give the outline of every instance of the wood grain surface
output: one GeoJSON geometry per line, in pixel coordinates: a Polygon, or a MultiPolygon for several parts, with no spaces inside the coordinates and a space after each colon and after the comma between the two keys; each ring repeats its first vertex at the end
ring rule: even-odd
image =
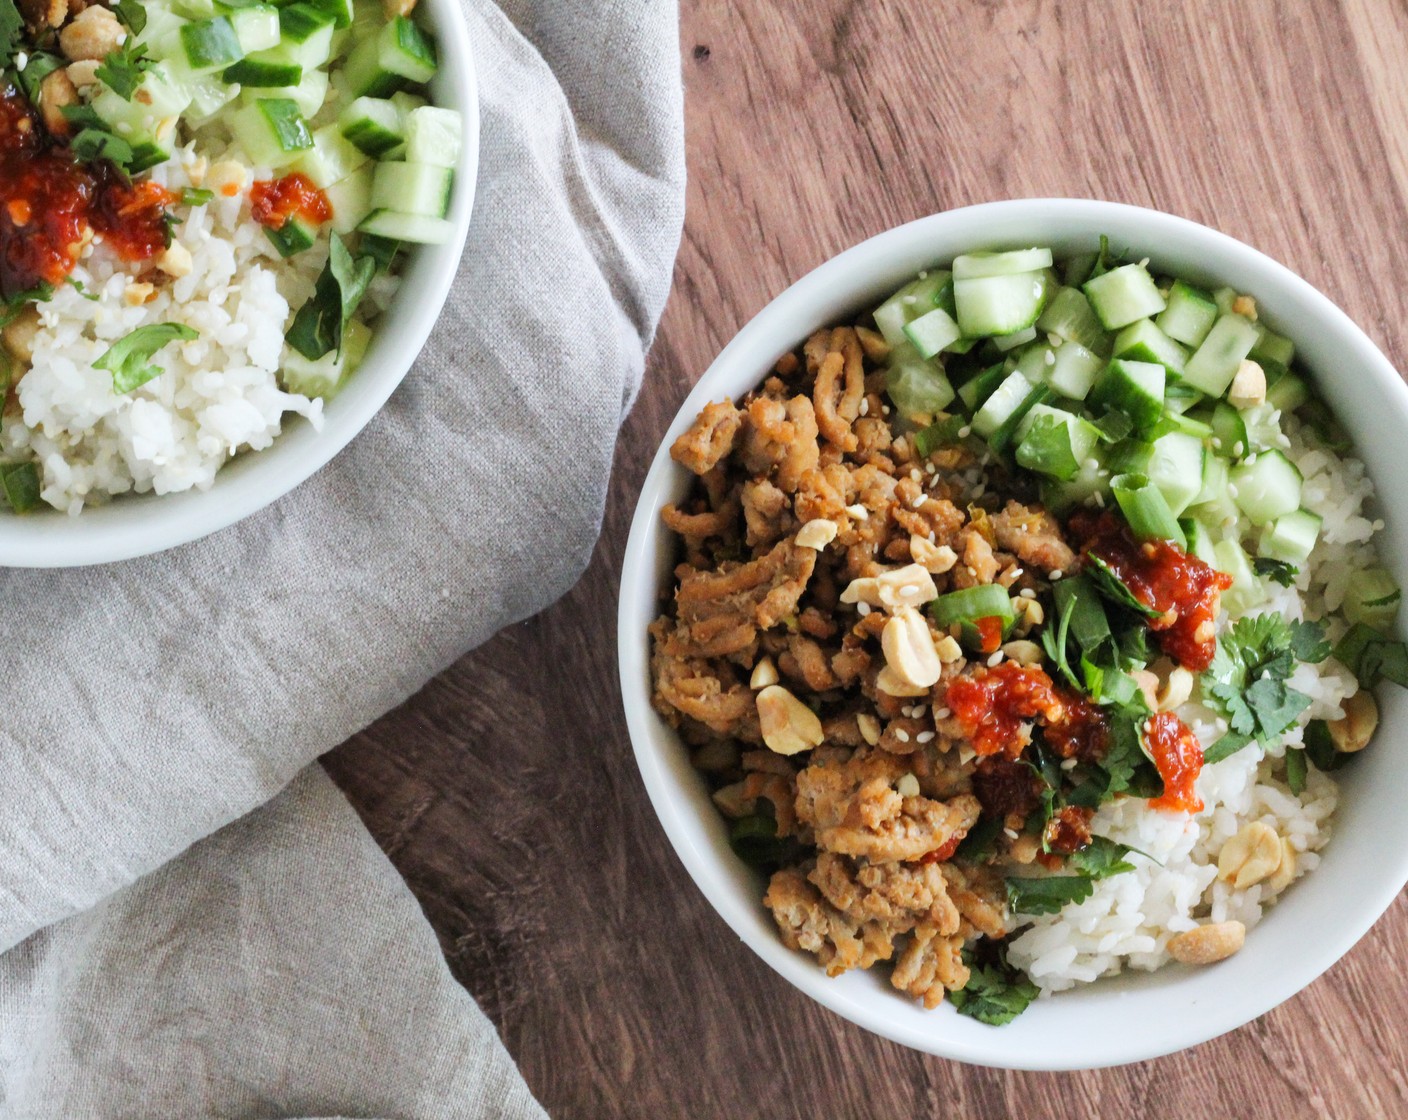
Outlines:
{"type": "Polygon", "coordinates": [[[631,758],[616,687],[614,613],[622,549],[644,468],[686,391],[728,339],[774,294],[837,251],[899,222],[966,203],[1020,196],[1095,196],[1164,209],[1217,227],[1284,262],[1340,303],[1397,362],[1408,356],[1408,287],[1403,281],[1408,213],[1408,8],[1398,0],[1253,0],[1166,5],[928,0],[698,0],[684,10],[681,53],[687,92],[689,211],[672,294],[637,406],[623,429],[600,543],[583,581],[563,602],[467,656],[410,702],[328,757],[327,765],[421,899],[455,973],[494,1020],[532,1088],[554,1117],[1371,1117],[1408,1117],[1407,909],[1401,900],[1350,955],[1307,991],[1240,1031],[1176,1056],[1117,1070],[1061,1075],[996,1072],[928,1058],[868,1035],[798,995],[740,944],[693,887],[656,824],[631,758]]]}

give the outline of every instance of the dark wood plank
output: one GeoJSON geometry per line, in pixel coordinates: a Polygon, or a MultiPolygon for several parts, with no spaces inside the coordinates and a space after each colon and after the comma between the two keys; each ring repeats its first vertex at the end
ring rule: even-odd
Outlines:
{"type": "Polygon", "coordinates": [[[1305,993],[1243,1030],[1180,1055],[1135,1067],[1070,1075],[1008,1074],[929,1059],[872,1037],[811,1004],[764,968],[702,901],[668,847],[637,778],[620,712],[615,670],[614,590],[634,498],[659,438],[690,384],[749,315],[807,270],[865,236],[932,211],[993,198],[1050,195],[1105,197],[1158,207],[1214,225],[1271,253],[1331,295],[1393,356],[1406,352],[1408,313],[1397,246],[1408,189],[1408,11],[1386,0],[1196,3],[1154,9],[1089,2],[935,4],[702,0],[685,11],[681,54],[688,88],[689,214],[672,297],[639,401],[622,434],[602,538],[584,581],[561,603],[468,656],[407,704],[328,757],[328,766],[420,897],[455,972],[495,1020],[534,1090],[555,1117],[1274,1115],[1291,1118],[1408,1115],[1408,1044],[1396,1025],[1408,985],[1398,964],[1408,950],[1408,912],[1401,901],[1352,953],[1305,993]]]}

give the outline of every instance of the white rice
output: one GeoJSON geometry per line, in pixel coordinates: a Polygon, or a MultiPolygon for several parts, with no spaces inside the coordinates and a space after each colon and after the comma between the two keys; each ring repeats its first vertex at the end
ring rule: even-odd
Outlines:
{"type": "MultiPolygon", "coordinates": [[[[0,451],[11,457],[34,457],[41,472],[41,498],[69,515],[127,492],[163,494],[211,485],[219,468],[236,453],[265,449],[278,437],[287,416],[301,416],[321,429],[323,401],[282,391],[277,376],[291,314],[309,297],[327,256],[327,241],[288,260],[281,259],[249,212],[247,192],[194,208],[180,207],[173,238],[189,251],[194,267],[175,281],[119,259],[96,238],[71,276],[75,284],[60,285],[51,300],[38,305],[41,328],[35,339],[32,366],[16,387],[22,423],[8,417],[0,433],[0,451]],[[92,366],[114,343],[141,326],[177,322],[196,329],[198,338],[165,346],[152,360],[164,373],[127,394],[114,394],[111,373],[92,366]],[[156,296],[149,302],[127,301],[130,287],[156,280],[156,296]]],[[[244,161],[238,149],[227,150],[213,127],[151,173],[154,180],[174,190],[196,185],[205,166],[224,157],[244,161]]],[[[369,295],[367,319],[384,307],[395,291],[394,278],[378,276],[369,295]]],[[[267,169],[252,168],[251,178],[271,178],[267,169]]]]}
{"type": "MultiPolygon", "coordinates": [[[[1140,798],[1117,798],[1099,809],[1092,822],[1092,831],[1146,854],[1129,857],[1135,869],[1100,880],[1088,900],[1065,907],[1059,914],[1038,917],[1009,944],[1009,957],[1047,994],[1131,968],[1153,970],[1170,960],[1166,945],[1173,935],[1203,923],[1236,919],[1252,930],[1275,897],[1265,882],[1240,891],[1217,879],[1217,857],[1223,845],[1247,824],[1260,821],[1276,830],[1296,852],[1296,878],[1316,868],[1319,850],[1329,839],[1338,790],[1334,780],[1310,765],[1305,790],[1297,797],[1278,776],[1286,747],[1299,744],[1309,720],[1340,718],[1342,702],[1358,690],[1357,680],[1333,658],[1318,665],[1300,665],[1288,683],[1313,700],[1294,728],[1266,748],[1254,743],[1226,759],[1203,769],[1195,788],[1205,807],[1195,815],[1150,810],[1140,798]]],[[[1273,595],[1249,614],[1277,613],[1289,619],[1318,618],[1341,605],[1350,573],[1376,563],[1372,522],[1363,511],[1373,491],[1362,462],[1309,445],[1297,420],[1284,418],[1288,456],[1304,474],[1303,505],[1324,518],[1320,540],[1292,589],[1272,586],[1273,595]]],[[[1177,713],[1208,748],[1226,728],[1195,694],[1177,713]]],[[[1336,637],[1343,625],[1335,624],[1328,631],[1336,637]]],[[[1248,527],[1227,526],[1234,534],[1248,527]]]]}

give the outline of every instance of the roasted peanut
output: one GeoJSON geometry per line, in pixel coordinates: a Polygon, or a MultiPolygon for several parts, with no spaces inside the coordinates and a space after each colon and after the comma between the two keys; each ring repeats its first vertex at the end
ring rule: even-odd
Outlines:
{"type": "Polygon", "coordinates": [[[876,686],[879,691],[891,696],[899,698],[908,698],[928,696],[930,691],[928,687],[914,685],[905,680],[888,665],[884,665],[879,671],[876,680],[876,686]]]}
{"type": "Polygon", "coordinates": [[[756,703],[764,743],[776,753],[790,755],[814,748],[822,742],[824,737],[821,721],[811,709],[780,685],[771,685],[758,692],[756,703]]]}
{"type": "Polygon", "coordinates": [[[1173,711],[1186,702],[1190,697],[1194,680],[1193,675],[1186,669],[1180,666],[1171,670],[1166,681],[1156,690],[1156,711],[1161,712],[1173,711]]]}
{"type": "Polygon", "coordinates": [[[12,357],[25,364],[32,362],[33,354],[34,340],[40,328],[40,318],[38,310],[33,304],[27,304],[17,316],[0,331],[0,341],[12,357]]]}
{"type": "Polygon", "coordinates": [[[1232,307],[1233,312],[1255,322],[1259,316],[1255,299],[1247,295],[1239,295],[1233,300],[1232,307]]]}
{"type": "Polygon", "coordinates": [[[761,689],[779,683],[779,675],[775,664],[771,658],[764,656],[755,664],[750,677],[750,687],[754,689],[761,689]]]}
{"type": "Polygon", "coordinates": [[[71,63],[65,70],[70,80],[76,88],[81,89],[96,83],[97,79],[97,70],[101,64],[99,60],[91,59],[71,63]]]}
{"type": "Polygon", "coordinates": [[[1200,965],[1214,963],[1235,954],[1244,945],[1246,930],[1241,921],[1232,921],[1208,924],[1175,935],[1168,943],[1167,947],[1170,954],[1174,959],[1186,964],[1200,965]]]}
{"type": "Polygon", "coordinates": [[[910,543],[910,554],[914,561],[933,574],[941,574],[952,569],[957,561],[957,555],[952,548],[946,545],[940,546],[933,543],[926,537],[911,534],[910,543]]]}
{"type": "Polygon", "coordinates": [[[1026,666],[1039,664],[1043,658],[1042,648],[1036,643],[1026,639],[1020,639],[1006,642],[1001,649],[1006,658],[1019,665],[1026,666]]]}
{"type": "Polygon", "coordinates": [[[1328,723],[1328,731],[1337,750],[1343,753],[1355,753],[1367,746],[1376,731],[1379,720],[1378,708],[1372,693],[1364,688],[1343,702],[1344,717],[1328,723]]]}
{"type": "Polygon", "coordinates": [[[864,741],[872,746],[879,742],[882,731],[880,723],[877,717],[869,713],[862,713],[857,715],[857,722],[860,733],[864,741]]]}
{"type": "Polygon", "coordinates": [[[882,631],[881,642],[888,666],[905,684],[926,690],[938,681],[942,671],[942,663],[926,618],[911,606],[904,606],[896,608],[882,631]]]}
{"type": "Polygon", "coordinates": [[[191,253],[181,242],[174,240],[157,259],[157,266],[161,271],[174,278],[178,278],[188,275],[193,269],[193,259],[191,253]]]}
{"type": "Polygon", "coordinates": [[[100,5],[84,8],[60,33],[59,38],[61,50],[70,61],[101,60],[120,47],[125,39],[126,33],[116,16],[108,9],[100,5]]]}
{"type": "Polygon", "coordinates": [[[836,538],[838,528],[835,522],[825,518],[818,518],[810,521],[801,527],[796,535],[795,541],[798,546],[821,551],[836,538]]]}
{"type": "Polygon", "coordinates": [[[941,663],[950,664],[959,660],[963,657],[962,648],[957,640],[949,635],[944,635],[934,644],[941,663]]]}
{"type": "Polygon", "coordinates": [[[1282,838],[1280,842],[1281,850],[1281,861],[1275,872],[1266,882],[1267,888],[1272,891],[1278,893],[1286,888],[1294,880],[1297,866],[1296,854],[1288,839],[1282,838]]]}
{"type": "Polygon", "coordinates": [[[1251,822],[1224,844],[1218,858],[1218,878],[1230,883],[1235,889],[1246,889],[1276,873],[1282,858],[1282,841],[1275,830],[1262,822],[1251,822]]]}
{"type": "Polygon", "coordinates": [[[895,608],[920,606],[937,598],[937,590],[931,574],[921,565],[916,563],[890,570],[873,577],[863,577],[853,580],[839,596],[842,603],[864,602],[873,607],[895,608]]]}
{"type": "Polygon", "coordinates": [[[1152,672],[1146,669],[1130,670],[1129,676],[1133,679],[1143,695],[1150,709],[1157,710],[1157,691],[1159,684],[1157,676],[1152,672]]]}
{"type": "Polygon", "coordinates": [[[57,69],[48,74],[40,84],[39,107],[45,128],[53,135],[63,138],[69,134],[69,123],[62,110],[66,107],[78,104],[79,98],[76,87],[65,70],[57,69]]]}
{"type": "Polygon", "coordinates": [[[1227,401],[1238,409],[1244,409],[1265,403],[1267,386],[1264,371],[1258,363],[1250,360],[1243,360],[1240,364],[1227,392],[1227,401]]]}
{"type": "Polygon", "coordinates": [[[903,797],[907,798],[918,797],[921,791],[918,780],[913,773],[906,773],[900,777],[896,784],[896,791],[903,797]]]}

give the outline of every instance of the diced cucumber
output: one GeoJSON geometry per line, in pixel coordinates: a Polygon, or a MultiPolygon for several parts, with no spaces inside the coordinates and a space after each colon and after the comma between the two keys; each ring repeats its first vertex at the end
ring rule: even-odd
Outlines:
{"type": "Polygon", "coordinates": [[[1195,348],[1201,345],[1216,320],[1218,313],[1217,305],[1209,293],[1182,280],[1175,280],[1169,290],[1166,307],[1156,321],[1163,333],[1175,341],[1195,348]]]}
{"type": "MultiPolygon", "coordinates": [[[[923,359],[910,343],[906,342],[891,349],[889,368],[886,377],[886,390],[900,415],[908,419],[930,415],[945,408],[953,401],[955,394],[950,382],[938,362],[923,359]]],[[[375,184],[384,183],[381,168],[399,165],[383,164],[378,167],[375,184]]],[[[373,205],[377,196],[377,187],[373,186],[373,205]]]]}
{"type": "Polygon", "coordinates": [[[1211,567],[1217,568],[1217,560],[1215,552],[1215,541],[1211,532],[1202,522],[1195,518],[1180,518],[1179,525],[1184,534],[1186,551],[1211,567]]]}
{"type": "Polygon", "coordinates": [[[308,3],[295,3],[280,9],[280,43],[276,49],[284,53],[291,59],[300,63],[305,71],[312,70],[327,63],[331,56],[331,46],[334,27],[334,16],[308,3]]]}
{"type": "Polygon", "coordinates": [[[1153,450],[1151,443],[1135,438],[1127,438],[1110,445],[1105,452],[1103,464],[1112,475],[1127,474],[1145,474],[1152,460],[1153,450]]]}
{"type": "Polygon", "coordinates": [[[350,28],[355,14],[351,0],[303,0],[309,5],[331,18],[335,28],[340,29],[350,28]]]}
{"type": "Polygon", "coordinates": [[[441,244],[449,241],[453,232],[453,224],[448,220],[415,215],[408,215],[388,210],[379,210],[374,212],[358,226],[361,231],[394,240],[425,244],[441,244]]]}
{"type": "Polygon", "coordinates": [[[1190,507],[1204,523],[1218,526],[1237,523],[1241,515],[1229,492],[1230,470],[1228,462],[1215,454],[1207,453],[1204,458],[1202,481],[1199,491],[1190,507]]]}
{"type": "Polygon", "coordinates": [[[372,211],[371,198],[373,178],[373,167],[368,164],[345,178],[324,188],[324,193],[333,209],[332,230],[344,236],[355,230],[359,224],[372,211]]]}
{"type": "Polygon", "coordinates": [[[1385,569],[1376,567],[1356,571],[1349,577],[1344,604],[1345,617],[1353,624],[1361,624],[1381,630],[1390,630],[1398,615],[1402,597],[1401,591],[1393,576],[1385,569]]]}
{"type": "Polygon", "coordinates": [[[1250,452],[1250,445],[1246,424],[1241,412],[1225,401],[1219,401],[1213,407],[1210,418],[1210,423],[1213,433],[1213,448],[1218,454],[1230,459],[1241,458],[1250,452]]]}
{"type": "Polygon", "coordinates": [[[1172,432],[1152,441],[1153,453],[1147,471],[1148,478],[1163,494],[1173,514],[1178,517],[1198,495],[1202,487],[1205,450],[1202,440],[1194,436],[1178,432],[1172,432]]]}
{"type": "Polygon", "coordinates": [[[1000,352],[1009,352],[1036,340],[1037,332],[1034,325],[1008,335],[994,336],[991,340],[992,345],[1000,352]]]}
{"type": "Polygon", "coordinates": [[[1265,593],[1260,580],[1254,573],[1250,560],[1238,542],[1229,537],[1215,543],[1216,568],[1233,578],[1232,586],[1223,595],[1223,604],[1230,613],[1240,613],[1254,607],[1264,600],[1265,593]]]}
{"type": "Polygon", "coordinates": [[[1220,397],[1226,392],[1242,360],[1246,358],[1257,338],[1255,327],[1246,319],[1237,314],[1224,314],[1218,318],[1203,342],[1187,361],[1183,375],[1183,379],[1211,397],[1220,397]]]}
{"type": "Polygon", "coordinates": [[[986,438],[990,437],[1022,407],[1037,386],[1020,372],[1014,370],[1006,376],[973,416],[972,427],[977,434],[986,438]]]}
{"type": "Polygon", "coordinates": [[[248,88],[242,91],[241,100],[246,106],[263,99],[280,99],[293,101],[305,118],[310,120],[317,115],[327,97],[330,76],[325,72],[317,69],[304,72],[301,83],[293,87],[248,88]]]}
{"type": "Polygon", "coordinates": [[[1233,314],[1233,306],[1239,295],[1232,287],[1222,287],[1215,290],[1211,295],[1220,315],[1233,314]]]}
{"type": "Polygon", "coordinates": [[[1162,364],[1170,375],[1182,375],[1188,355],[1184,348],[1158,328],[1151,319],[1141,319],[1121,330],[1114,339],[1112,350],[1113,357],[1162,364]]]}
{"type": "Polygon", "coordinates": [[[1299,508],[1302,478],[1298,470],[1280,451],[1272,450],[1264,452],[1233,467],[1230,472],[1230,492],[1237,505],[1254,525],[1264,525],[1299,508]]]}
{"type": "Polygon", "coordinates": [[[301,153],[313,147],[313,138],[305,120],[292,100],[264,97],[230,114],[228,124],[253,164],[277,168],[284,167],[298,159],[301,153]]]}
{"type": "Polygon", "coordinates": [[[222,78],[227,83],[236,83],[243,87],[258,88],[279,88],[297,85],[303,79],[303,70],[299,64],[286,60],[246,58],[223,71],[222,78]]]}
{"type": "Polygon", "coordinates": [[[1160,418],[1163,412],[1163,399],[1166,373],[1163,365],[1122,359],[1113,359],[1096,379],[1090,394],[1091,403],[1102,407],[1116,409],[1124,413],[1141,429],[1152,427],[1160,418]]]}
{"type": "Polygon", "coordinates": [[[1033,326],[1042,311],[1046,285],[1041,273],[1022,273],[1013,275],[991,276],[954,281],[954,294],[958,324],[965,337],[981,337],[1010,335],[1033,326]]]}
{"type": "Polygon", "coordinates": [[[241,49],[245,55],[277,46],[281,40],[281,28],[279,10],[273,5],[255,4],[232,11],[228,16],[241,49]]]}
{"type": "MultiPolygon", "coordinates": [[[[874,315],[878,330],[892,347],[904,344],[907,340],[904,330],[905,325],[916,319],[921,318],[936,307],[938,293],[948,282],[951,274],[943,270],[933,270],[903,286],[876,309],[874,315]]],[[[423,104],[409,106],[407,96],[397,93],[390,100],[400,114],[402,133],[409,133],[411,117],[423,104]]]]}
{"type": "Polygon", "coordinates": [[[1093,352],[1076,342],[1068,340],[1055,350],[1055,361],[1048,369],[1047,380],[1055,391],[1072,400],[1082,400],[1086,398],[1096,378],[1104,367],[1104,361],[1093,352]]]}
{"type": "Polygon", "coordinates": [[[378,165],[375,172],[372,200],[373,209],[393,209],[401,213],[438,218],[444,217],[448,211],[452,186],[453,173],[449,169],[418,164],[398,162],[385,162],[378,165]]]}
{"type": "Polygon", "coordinates": [[[398,109],[391,101],[377,98],[361,97],[351,102],[340,116],[339,123],[343,136],[365,153],[374,157],[383,156],[404,144],[405,138],[398,109]]]}
{"type": "MultiPolygon", "coordinates": [[[[961,337],[961,333],[955,321],[941,308],[936,307],[917,318],[905,324],[903,330],[922,358],[929,359],[961,337]]],[[[413,146],[408,144],[407,155],[409,160],[413,146]]],[[[448,168],[451,165],[440,165],[448,168]]]]}
{"type": "Polygon", "coordinates": [[[131,100],[124,99],[114,91],[105,87],[92,100],[90,108],[126,140],[153,138],[162,123],[182,114],[190,104],[191,94],[186,86],[173,80],[168,63],[160,62],[152,65],[143,75],[131,100]]]}
{"type": "Polygon", "coordinates": [[[982,251],[959,256],[954,260],[952,271],[954,280],[1013,275],[1031,272],[1037,272],[1050,268],[1053,262],[1052,252],[1047,248],[1033,248],[1022,250],[1000,252],[982,251]]]}
{"type": "Polygon", "coordinates": [[[224,69],[241,59],[245,54],[230,19],[222,15],[210,18],[185,24],[181,27],[179,32],[186,64],[192,72],[198,75],[224,69]]]}
{"type": "Polygon", "coordinates": [[[1248,355],[1251,359],[1262,363],[1273,362],[1286,368],[1293,362],[1295,350],[1294,343],[1289,339],[1271,332],[1260,323],[1253,324],[1258,333],[1258,338],[1248,355]]]}
{"type": "MultiPolygon", "coordinates": [[[[313,146],[302,154],[294,164],[294,170],[303,173],[321,190],[343,180],[371,161],[369,156],[345,139],[336,125],[327,125],[312,134],[313,146]]],[[[430,215],[439,217],[442,213],[430,215]]]]}
{"type": "Polygon", "coordinates": [[[286,392],[327,400],[334,396],[361,364],[372,337],[371,331],[357,319],[351,319],[343,331],[341,351],[333,350],[315,360],[309,360],[289,346],[285,347],[281,364],[280,379],[286,392]]]}
{"type": "Polygon", "coordinates": [[[1119,330],[1139,320],[1162,312],[1167,305],[1146,268],[1139,264],[1128,264],[1111,270],[1086,282],[1082,287],[1103,327],[1110,331],[1119,330]]]}
{"type": "Polygon", "coordinates": [[[1003,381],[1009,371],[1004,363],[998,362],[979,373],[961,386],[958,391],[958,397],[964,408],[970,415],[982,406],[1003,381]]]}
{"type": "Polygon", "coordinates": [[[408,83],[426,83],[435,74],[437,67],[434,48],[430,41],[416,25],[404,17],[398,17],[355,48],[346,62],[344,73],[353,96],[385,96],[398,90],[408,83]]]}
{"type": "Polygon", "coordinates": [[[1299,408],[1311,399],[1310,390],[1303,380],[1288,370],[1285,366],[1270,359],[1262,359],[1262,364],[1267,383],[1266,403],[1284,414],[1299,408]]]}
{"type": "Polygon", "coordinates": [[[1047,403],[1054,396],[1049,386],[1042,383],[1035,385],[1018,407],[999,426],[987,439],[989,446],[998,453],[1006,452],[1016,438],[1016,434],[1032,409],[1038,405],[1047,403]]]}
{"type": "Polygon", "coordinates": [[[1088,351],[1108,357],[1111,342],[1109,334],[1105,331],[1084,293],[1076,288],[1061,287],[1049,299],[1036,325],[1040,331],[1055,335],[1067,342],[1076,343],[1088,351]]]}
{"type": "Polygon", "coordinates": [[[407,148],[405,157],[408,162],[455,168],[460,160],[464,122],[459,111],[427,105],[412,109],[406,119],[405,129],[407,148]]]}
{"type": "Polygon", "coordinates": [[[1064,481],[1072,480],[1083,464],[1092,459],[1099,437],[1099,431],[1087,421],[1068,412],[1043,404],[1035,404],[1016,428],[1017,447],[1015,457],[1018,464],[1030,470],[1064,481]]]}
{"type": "Polygon", "coordinates": [[[287,258],[312,247],[317,240],[317,227],[307,222],[297,215],[292,215],[287,218],[282,226],[278,228],[263,227],[268,239],[282,257],[287,258]]]}
{"type": "Polygon", "coordinates": [[[1262,537],[1259,550],[1261,555],[1300,566],[1307,561],[1318,539],[1322,523],[1321,517],[1303,509],[1299,509],[1278,518],[1268,527],[1262,537]]]}

